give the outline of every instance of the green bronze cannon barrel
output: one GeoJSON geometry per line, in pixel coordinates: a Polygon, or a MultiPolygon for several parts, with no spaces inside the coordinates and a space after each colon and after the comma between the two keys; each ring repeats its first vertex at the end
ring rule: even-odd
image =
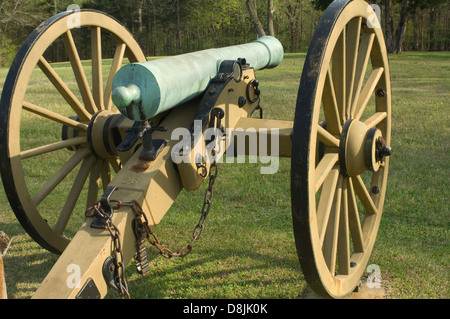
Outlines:
{"type": "Polygon", "coordinates": [[[221,62],[225,60],[236,60],[240,58],[245,58],[248,64],[256,70],[276,67],[281,63],[284,54],[282,45],[275,37],[265,36],[255,41],[245,44],[216,49],[211,49],[165,58],[139,63],[128,64],[120,69],[115,76],[112,87],[113,91],[112,98],[114,103],[122,114],[135,121],[145,121],[160,113],[198,96],[207,88],[212,78],[216,76],[221,62]]]}

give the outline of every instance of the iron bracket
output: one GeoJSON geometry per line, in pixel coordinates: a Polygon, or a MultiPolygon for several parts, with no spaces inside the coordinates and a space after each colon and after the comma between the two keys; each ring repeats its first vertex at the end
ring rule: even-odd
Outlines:
{"type": "MultiPolygon", "coordinates": [[[[100,203],[101,207],[105,213],[106,214],[107,214],[111,219],[113,214],[113,210],[110,205],[110,198],[112,194],[116,189],[116,186],[108,186],[108,187],[102,196],[101,200],[100,198],[100,203]]],[[[93,220],[90,226],[91,228],[100,229],[104,229],[106,228],[106,224],[105,220],[98,215],[95,215],[93,220]]]]}
{"type": "Polygon", "coordinates": [[[115,266],[116,265],[115,258],[116,257],[110,256],[106,258],[102,267],[102,271],[104,279],[108,286],[118,293],[120,293],[119,285],[118,280],[117,270],[115,266]]]}

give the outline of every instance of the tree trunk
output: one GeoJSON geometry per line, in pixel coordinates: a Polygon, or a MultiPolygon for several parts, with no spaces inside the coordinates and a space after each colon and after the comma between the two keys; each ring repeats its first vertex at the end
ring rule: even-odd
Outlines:
{"type": "Polygon", "coordinates": [[[417,12],[411,16],[413,27],[413,33],[412,50],[417,51],[419,50],[419,40],[420,26],[417,12]]]}
{"type": "Polygon", "coordinates": [[[406,31],[407,22],[409,14],[407,9],[409,0],[403,0],[401,9],[400,18],[397,28],[396,33],[394,49],[394,53],[399,54],[402,52],[402,45],[405,37],[406,31]]]}
{"type": "Polygon", "coordinates": [[[421,11],[420,18],[420,50],[423,51],[425,50],[424,39],[424,21],[423,17],[424,13],[422,9],[421,11]]]}
{"type": "Polygon", "coordinates": [[[275,36],[274,23],[274,13],[275,9],[274,7],[273,0],[268,0],[267,22],[269,36],[270,35],[273,36],[275,36]]]}
{"type": "Polygon", "coordinates": [[[139,33],[142,33],[143,31],[143,1],[140,1],[138,7],[138,29],[139,33]]]}
{"type": "Polygon", "coordinates": [[[258,17],[257,11],[252,2],[250,1],[252,0],[247,0],[245,1],[248,12],[253,25],[258,36],[259,37],[267,35],[262,24],[258,17]]]}
{"type": "Polygon", "coordinates": [[[290,26],[290,36],[291,52],[295,52],[298,47],[298,27],[297,23],[291,23],[290,26]]]}
{"type": "MultiPolygon", "coordinates": [[[[449,30],[449,26],[448,28],[447,23],[450,21],[449,16],[449,10],[447,7],[445,21],[444,26],[445,30],[449,30]]],[[[447,38],[447,41],[444,42],[444,46],[443,50],[448,51],[449,49],[449,42],[450,42],[447,38]]]]}
{"type": "Polygon", "coordinates": [[[437,39],[438,37],[437,45],[436,49],[439,51],[443,50],[442,49],[442,40],[441,42],[442,36],[442,32],[440,24],[441,18],[441,14],[442,12],[440,6],[438,6],[437,11],[438,11],[437,16],[438,14],[436,26],[437,28],[437,39]]]}
{"type": "Polygon", "coordinates": [[[389,53],[393,53],[394,51],[393,26],[393,13],[392,0],[385,0],[385,30],[386,46],[387,50],[389,53]]]}
{"type": "Polygon", "coordinates": [[[303,29],[304,24],[303,23],[303,4],[300,4],[300,14],[299,18],[300,22],[300,36],[299,34],[300,40],[300,50],[302,50],[303,46],[303,38],[304,34],[303,29]]]}
{"type": "Polygon", "coordinates": [[[435,51],[436,49],[436,40],[435,42],[436,33],[435,29],[436,19],[437,9],[433,7],[431,7],[429,17],[430,15],[429,36],[429,51],[435,51]]]}
{"type": "Polygon", "coordinates": [[[182,46],[182,37],[180,19],[180,5],[179,0],[177,0],[176,3],[176,16],[177,22],[176,20],[177,27],[176,25],[177,30],[176,39],[176,48],[177,52],[181,50],[182,46]]]}
{"type": "Polygon", "coordinates": [[[290,44],[290,51],[295,52],[298,48],[299,44],[299,40],[301,40],[302,36],[303,27],[302,22],[302,16],[303,6],[301,2],[298,0],[287,4],[284,9],[286,14],[289,26],[290,44]]]}

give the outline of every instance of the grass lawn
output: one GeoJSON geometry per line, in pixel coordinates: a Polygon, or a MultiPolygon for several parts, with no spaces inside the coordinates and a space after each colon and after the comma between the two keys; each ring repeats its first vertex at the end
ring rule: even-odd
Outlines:
{"type": "MultiPolygon", "coordinates": [[[[393,97],[392,155],[384,213],[374,251],[369,263],[379,265],[383,285],[387,291],[387,298],[450,298],[450,243],[448,233],[450,222],[449,206],[450,152],[449,116],[450,112],[450,52],[436,53],[411,53],[390,57],[393,97]]],[[[260,175],[261,164],[221,164],[212,209],[206,221],[206,229],[190,255],[183,259],[165,259],[153,248],[148,248],[151,272],[146,278],[138,275],[132,263],[125,269],[132,298],[279,298],[290,299],[300,297],[307,286],[298,261],[293,238],[290,201],[290,159],[281,158],[278,174],[260,175]]],[[[14,239],[4,260],[9,299],[30,298],[58,257],[41,248],[26,234],[17,221],[1,187],[0,198],[0,228],[14,239]]],[[[293,120],[297,91],[305,54],[287,54],[281,66],[275,69],[257,72],[261,91],[265,118],[293,120]]],[[[187,243],[198,220],[206,182],[199,191],[191,192],[183,191],[160,225],[153,229],[164,245],[177,248],[187,243]]],[[[46,167],[30,167],[30,174],[46,176],[46,167]]],[[[39,101],[43,84],[35,82],[33,95],[39,101]]],[[[0,91],[8,71],[8,68],[0,68],[0,91]]],[[[36,117],[29,125],[40,129],[40,118],[36,117]]],[[[59,64],[55,67],[70,70],[67,65],[59,64]]],[[[52,101],[47,91],[45,99],[52,101]]],[[[107,297],[116,298],[116,294],[112,293],[107,297]]]]}

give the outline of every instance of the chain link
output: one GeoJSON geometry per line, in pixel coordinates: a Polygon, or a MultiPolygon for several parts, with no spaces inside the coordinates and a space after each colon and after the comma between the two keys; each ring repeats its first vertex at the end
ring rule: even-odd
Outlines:
{"type": "Polygon", "coordinates": [[[115,252],[114,261],[114,270],[116,274],[118,286],[119,293],[122,298],[130,298],[128,287],[125,277],[125,268],[123,254],[122,250],[120,237],[121,235],[119,230],[116,226],[112,221],[112,215],[105,212],[99,201],[98,203],[87,209],[85,213],[86,217],[93,217],[97,215],[106,223],[106,227],[110,234],[112,239],[113,249],[114,254],[115,252]]]}

